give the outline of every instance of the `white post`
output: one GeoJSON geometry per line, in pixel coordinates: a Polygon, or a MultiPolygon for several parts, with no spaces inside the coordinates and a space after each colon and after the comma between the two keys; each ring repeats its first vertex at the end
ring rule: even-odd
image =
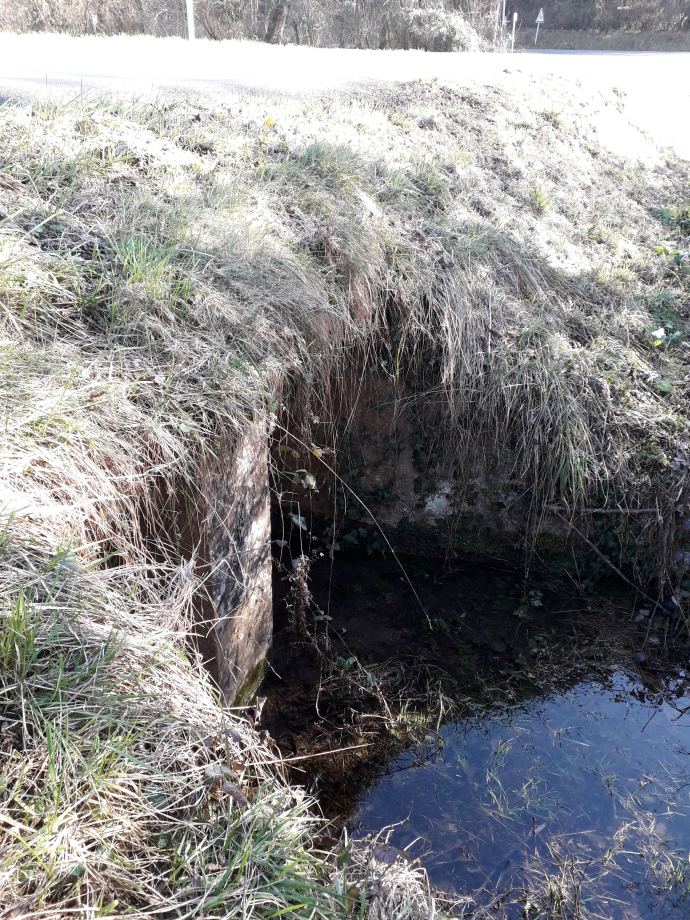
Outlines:
{"type": "Polygon", "coordinates": [[[511,42],[511,53],[514,52],[515,30],[515,28],[518,16],[517,12],[514,12],[513,15],[512,39],[511,42]]]}
{"type": "Polygon", "coordinates": [[[506,24],[506,17],[505,13],[506,7],[506,0],[503,0],[503,9],[501,23],[502,28],[504,28],[506,24]]]}
{"type": "Polygon", "coordinates": [[[188,37],[190,41],[195,41],[194,17],[194,13],[193,0],[186,0],[187,19],[188,29],[188,37]]]}
{"type": "Polygon", "coordinates": [[[537,22],[537,26],[535,38],[535,47],[537,43],[539,28],[540,24],[541,23],[537,22]]]}

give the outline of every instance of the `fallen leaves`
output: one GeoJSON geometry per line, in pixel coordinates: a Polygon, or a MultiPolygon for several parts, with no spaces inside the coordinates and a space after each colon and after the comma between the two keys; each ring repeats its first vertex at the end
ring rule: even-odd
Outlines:
{"type": "Polygon", "coordinates": [[[249,805],[249,801],[247,797],[237,785],[229,782],[225,782],[222,787],[222,791],[233,798],[241,807],[246,807],[249,805]]]}

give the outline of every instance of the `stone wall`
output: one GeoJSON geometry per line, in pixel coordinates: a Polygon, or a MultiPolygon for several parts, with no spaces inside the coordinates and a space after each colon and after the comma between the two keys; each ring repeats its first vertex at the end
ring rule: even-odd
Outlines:
{"type": "Polygon", "coordinates": [[[273,451],[276,466],[283,471],[284,507],[291,511],[290,498],[303,511],[324,519],[336,517],[337,539],[348,541],[348,534],[361,525],[376,527],[354,493],[362,499],[385,531],[394,549],[404,552],[443,555],[455,549],[471,548],[476,542],[477,552],[486,551],[483,541],[512,548],[529,534],[532,541],[542,535],[563,540],[568,534],[562,522],[547,514],[535,519],[531,504],[531,492],[508,456],[499,462],[491,455],[490,446],[476,434],[476,450],[460,457],[456,444],[444,434],[443,410],[432,399],[420,398],[408,388],[398,387],[395,380],[376,371],[346,379],[337,404],[341,406],[335,430],[315,425],[310,435],[301,433],[300,439],[282,438],[285,446],[273,451]],[[345,484],[338,483],[321,460],[304,447],[305,441],[325,449],[324,460],[335,467],[345,484]],[[310,471],[318,491],[310,488],[300,468],[310,471]],[[298,457],[285,447],[293,446],[298,457]]]}
{"type": "Polygon", "coordinates": [[[272,645],[273,620],[271,578],[271,544],[267,433],[265,423],[241,433],[233,446],[228,445],[203,471],[204,488],[209,506],[198,528],[201,559],[196,569],[207,581],[207,595],[197,611],[200,650],[228,705],[243,701],[251,696],[261,680],[272,645]]]}

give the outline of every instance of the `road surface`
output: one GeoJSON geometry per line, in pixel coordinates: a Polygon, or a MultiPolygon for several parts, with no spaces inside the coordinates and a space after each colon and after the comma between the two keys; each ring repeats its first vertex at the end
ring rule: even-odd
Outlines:
{"type": "Polygon", "coordinates": [[[148,36],[111,38],[0,34],[0,98],[72,95],[82,89],[141,95],[174,92],[213,94],[248,92],[304,96],[314,93],[343,92],[395,82],[436,77],[462,84],[509,84],[512,79],[537,78],[548,93],[549,85],[565,80],[593,90],[618,88],[630,118],[664,147],[671,147],[684,158],[690,159],[690,53],[577,52],[494,54],[445,54],[416,51],[377,51],[276,46],[247,42],[187,42],[181,39],[156,39],[148,36]]]}

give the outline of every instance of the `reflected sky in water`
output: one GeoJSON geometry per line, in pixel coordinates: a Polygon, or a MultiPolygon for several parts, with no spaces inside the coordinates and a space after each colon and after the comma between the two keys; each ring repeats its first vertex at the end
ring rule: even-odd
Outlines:
{"type": "Polygon", "coordinates": [[[545,871],[557,876],[564,861],[570,859],[576,881],[581,879],[582,910],[612,918],[688,917],[690,903],[678,908],[670,894],[655,894],[652,867],[661,864],[669,851],[679,851],[687,867],[690,847],[690,714],[681,714],[690,697],[680,695],[672,706],[646,691],[633,676],[620,673],[606,685],[586,681],[560,696],[539,698],[518,706],[498,706],[479,718],[462,720],[441,728],[442,749],[424,763],[419,751],[410,751],[388,766],[388,772],[362,796],[351,825],[355,837],[377,831],[389,824],[403,822],[391,832],[390,843],[421,859],[433,884],[456,895],[479,890],[478,901],[488,903],[499,891],[542,879],[545,871]]]}

